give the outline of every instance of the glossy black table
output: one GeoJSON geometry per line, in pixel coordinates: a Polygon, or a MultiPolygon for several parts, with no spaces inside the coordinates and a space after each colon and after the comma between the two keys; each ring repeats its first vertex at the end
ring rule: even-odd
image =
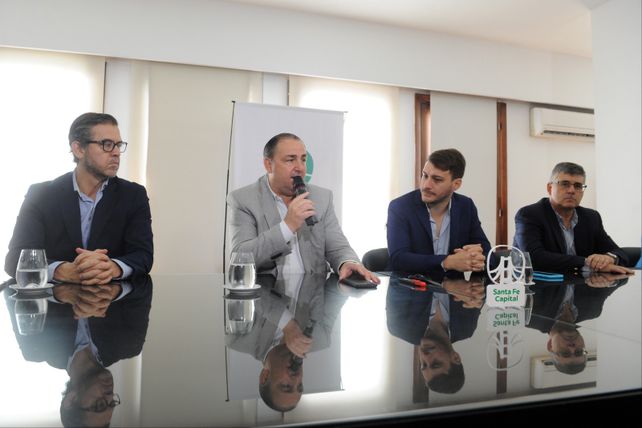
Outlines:
{"type": "MultiPolygon", "coordinates": [[[[473,422],[486,415],[543,415],[559,403],[586,403],[578,411],[590,414],[602,400],[614,395],[638,399],[642,385],[641,364],[642,354],[640,271],[625,281],[608,281],[589,287],[579,278],[559,283],[534,285],[525,309],[504,311],[490,308],[479,300],[479,289],[463,280],[444,288],[422,289],[402,284],[384,275],[377,290],[357,290],[337,284],[336,278],[304,277],[293,309],[287,283],[258,278],[264,285],[258,292],[230,295],[223,289],[224,275],[157,275],[142,284],[134,284],[130,295],[112,303],[101,321],[105,331],[110,328],[105,319],[113,318],[118,340],[108,341],[111,346],[123,345],[127,350],[110,350],[99,338],[100,346],[112,355],[109,367],[121,404],[113,409],[112,426],[251,426],[310,424],[345,424],[362,425],[437,419],[443,424],[455,418],[473,422]],[[258,396],[264,359],[278,341],[279,321],[286,310],[305,327],[313,320],[312,345],[297,374],[304,390],[291,411],[274,411],[258,396]],[[429,309],[437,294],[449,301],[452,348],[458,355],[466,377],[454,394],[428,389],[422,372],[421,343],[428,321],[429,309]],[[562,374],[555,368],[548,347],[549,333],[571,288],[576,322],[571,323],[585,342],[586,366],[577,374],[562,374]],[[140,300],[151,299],[151,309],[140,300]]],[[[0,362],[5,369],[2,391],[0,426],[60,426],[59,406],[68,376],[64,367],[55,368],[48,350],[60,348],[45,333],[73,320],[71,305],[49,301],[44,333],[22,336],[15,325],[16,300],[8,288],[3,291],[6,304],[0,306],[0,362]]]]}

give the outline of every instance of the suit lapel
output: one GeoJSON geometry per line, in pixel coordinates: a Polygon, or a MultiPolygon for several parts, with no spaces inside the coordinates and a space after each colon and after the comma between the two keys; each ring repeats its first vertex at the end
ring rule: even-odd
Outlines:
{"type": "Polygon", "coordinates": [[[591,230],[587,223],[586,218],[576,209],[578,216],[578,222],[574,230],[574,241],[576,253],[578,255],[588,255],[591,253],[587,249],[591,247],[589,244],[589,237],[592,236],[591,230]]]}
{"type": "Polygon", "coordinates": [[[421,195],[420,191],[416,191],[416,196],[413,201],[415,209],[415,213],[417,220],[423,227],[425,231],[429,238],[429,242],[433,243],[432,230],[430,224],[430,220],[425,203],[421,199],[421,195]]]}
{"type": "Polygon", "coordinates": [[[545,199],[542,201],[544,205],[544,210],[548,218],[549,224],[552,224],[553,233],[555,241],[558,246],[558,251],[565,254],[567,250],[565,240],[562,231],[560,227],[558,218],[548,200],[549,199],[545,199]]]}
{"type": "Polygon", "coordinates": [[[80,220],[80,210],[77,192],[73,190],[73,184],[71,174],[65,175],[61,184],[63,190],[62,195],[62,201],[60,201],[60,205],[62,208],[63,219],[65,227],[71,241],[75,247],[82,247],[82,240],[80,220]]]}
{"type": "Polygon", "coordinates": [[[305,273],[306,272],[310,272],[310,266],[308,266],[308,261],[313,259],[311,248],[311,236],[312,232],[311,228],[306,225],[302,226],[297,233],[297,238],[299,246],[299,250],[305,273]]]}
{"type": "Polygon", "coordinates": [[[260,192],[261,204],[263,208],[265,224],[268,229],[280,223],[281,221],[280,215],[276,206],[276,203],[273,195],[269,188],[267,175],[264,175],[260,180],[261,184],[259,188],[260,192]]]}
{"type": "Polygon", "coordinates": [[[96,249],[98,245],[97,239],[101,234],[111,216],[114,207],[118,196],[118,178],[112,178],[105,188],[101,199],[96,207],[91,227],[90,235],[88,239],[88,249],[96,249]]]}
{"type": "Polygon", "coordinates": [[[461,212],[458,208],[458,201],[457,197],[454,192],[451,198],[450,214],[449,247],[448,249],[449,253],[452,253],[454,249],[465,245],[464,241],[459,239],[458,231],[462,228],[458,227],[454,227],[453,225],[460,225],[461,212]]]}
{"type": "MultiPolygon", "coordinates": [[[[301,287],[296,304],[295,319],[299,324],[302,330],[305,329],[311,318],[311,311],[315,308],[323,308],[323,301],[318,300],[323,297],[322,293],[324,282],[316,282],[312,276],[305,276],[302,282],[301,287]]],[[[315,319],[315,321],[322,321],[319,319],[315,319]]]]}

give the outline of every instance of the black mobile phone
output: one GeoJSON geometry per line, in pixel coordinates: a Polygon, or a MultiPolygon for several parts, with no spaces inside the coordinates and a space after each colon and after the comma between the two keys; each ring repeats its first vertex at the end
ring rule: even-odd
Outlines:
{"type": "Polygon", "coordinates": [[[348,277],[342,280],[341,283],[358,289],[373,289],[377,287],[377,284],[371,282],[367,280],[360,274],[355,272],[348,277]]]}

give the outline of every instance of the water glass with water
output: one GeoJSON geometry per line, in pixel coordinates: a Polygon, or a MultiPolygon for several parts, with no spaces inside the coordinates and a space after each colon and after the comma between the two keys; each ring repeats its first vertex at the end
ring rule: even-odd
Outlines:
{"type": "Polygon", "coordinates": [[[527,252],[523,252],[524,258],[524,279],[525,285],[533,285],[535,284],[533,280],[533,268],[530,256],[531,255],[527,252]]]}
{"type": "Polygon", "coordinates": [[[232,252],[228,274],[228,285],[232,288],[237,288],[241,289],[246,288],[251,288],[254,286],[256,277],[254,260],[252,252],[232,252]]]}
{"type": "Polygon", "coordinates": [[[22,249],[20,255],[16,272],[16,279],[17,285],[21,288],[39,288],[43,287],[47,284],[48,266],[45,251],[44,249],[22,249]]]}
{"type": "Polygon", "coordinates": [[[48,302],[46,298],[37,299],[17,300],[15,306],[15,316],[19,334],[22,335],[31,335],[40,333],[43,331],[48,309],[48,302]]]}
{"type": "Polygon", "coordinates": [[[243,335],[249,333],[253,327],[255,316],[255,303],[253,299],[236,299],[226,298],[225,303],[225,330],[226,334],[243,335]]]}

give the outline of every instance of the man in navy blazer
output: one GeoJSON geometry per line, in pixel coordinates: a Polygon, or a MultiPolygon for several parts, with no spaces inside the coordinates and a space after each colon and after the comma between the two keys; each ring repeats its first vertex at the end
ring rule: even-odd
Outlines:
{"type": "Polygon", "coordinates": [[[390,265],[391,270],[411,272],[424,272],[437,269],[460,271],[480,271],[484,269],[485,256],[490,250],[490,244],[481,226],[476,207],[470,198],[454,193],[461,186],[465,167],[465,160],[462,154],[455,149],[446,149],[433,152],[423,168],[421,179],[420,188],[391,201],[388,208],[387,237],[390,265]]]}
{"type": "Polygon", "coordinates": [[[516,230],[513,244],[524,251],[529,252],[534,270],[561,272],[577,269],[617,273],[633,273],[625,267],[629,262],[626,255],[609,236],[604,229],[601,217],[597,211],[579,206],[584,194],[586,174],[582,166],[569,162],[563,162],[556,165],[552,171],[550,180],[547,184],[548,198],[543,198],[534,204],[521,208],[515,215],[516,230]]]}
{"type": "Polygon", "coordinates": [[[112,115],[97,113],[84,113],[72,123],[69,134],[69,144],[77,166],[75,170],[51,181],[32,185],[29,189],[19,213],[5,261],[5,271],[14,278],[21,249],[29,248],[45,249],[49,266],[49,279],[88,285],[109,283],[113,279],[122,279],[138,273],[148,273],[151,269],[153,258],[153,245],[150,208],[145,188],[135,183],[116,177],[121,155],[127,144],[121,140],[117,121],[112,115]]]}

